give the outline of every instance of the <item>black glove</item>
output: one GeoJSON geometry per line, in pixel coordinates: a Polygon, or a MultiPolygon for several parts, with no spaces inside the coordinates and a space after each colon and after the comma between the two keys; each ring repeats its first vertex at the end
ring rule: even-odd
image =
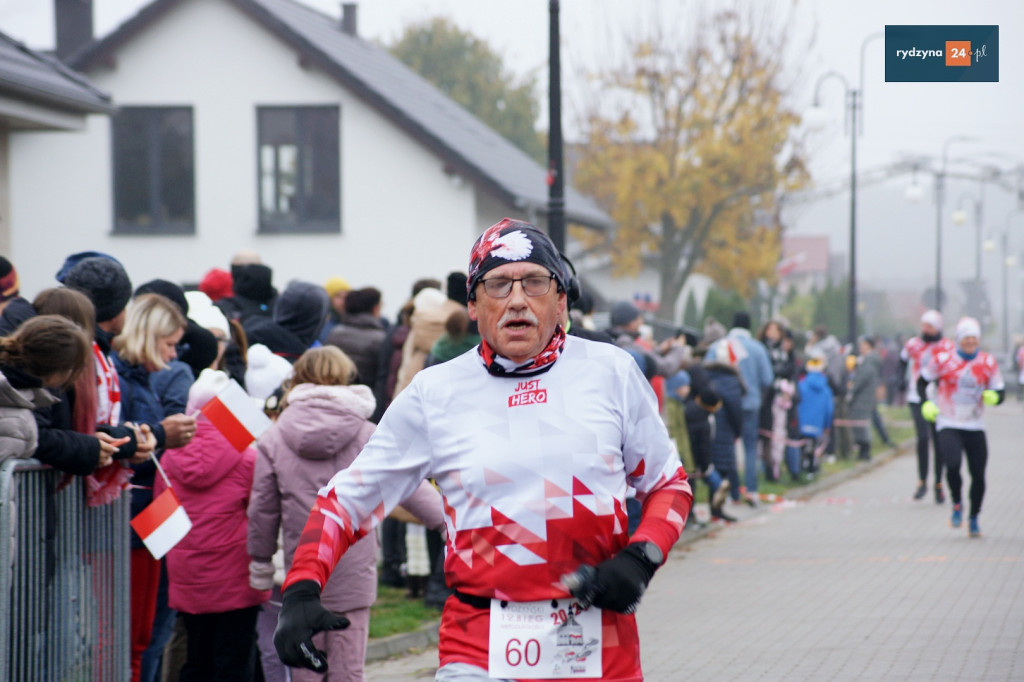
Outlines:
{"type": "Polygon", "coordinates": [[[325,673],[328,668],[326,655],[324,651],[316,649],[312,641],[312,636],[319,631],[346,629],[351,622],[343,616],[339,616],[324,609],[320,602],[320,588],[314,580],[302,580],[291,585],[284,591],[278,623],[273,639],[276,650],[281,661],[289,666],[307,668],[318,673],[325,673]]]}
{"type": "Polygon", "coordinates": [[[563,581],[584,608],[594,605],[600,608],[626,614],[635,612],[643,593],[659,564],[651,561],[641,545],[648,543],[634,543],[628,545],[613,557],[602,562],[595,567],[583,566],[574,575],[576,580],[563,581]]]}

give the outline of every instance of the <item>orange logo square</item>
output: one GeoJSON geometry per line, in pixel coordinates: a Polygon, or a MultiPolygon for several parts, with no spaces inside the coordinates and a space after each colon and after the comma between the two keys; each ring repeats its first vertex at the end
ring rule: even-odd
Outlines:
{"type": "Polygon", "coordinates": [[[945,46],[945,66],[971,66],[971,41],[946,41],[945,46]]]}

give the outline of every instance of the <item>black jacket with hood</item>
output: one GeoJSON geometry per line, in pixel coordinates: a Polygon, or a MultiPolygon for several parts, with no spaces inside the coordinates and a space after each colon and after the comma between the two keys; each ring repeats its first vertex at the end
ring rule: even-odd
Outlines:
{"type": "Polygon", "coordinates": [[[259,318],[270,318],[274,309],[278,291],[272,286],[272,269],[262,264],[247,264],[245,265],[232,265],[231,269],[233,281],[233,296],[222,298],[214,302],[227,318],[237,320],[244,327],[249,321],[259,318]]]}
{"type": "Polygon", "coordinates": [[[308,282],[292,281],[276,300],[272,318],[252,318],[244,327],[249,345],[262,344],[268,347],[274,354],[279,355],[294,363],[303,352],[319,342],[318,337],[326,319],[329,302],[326,292],[322,287],[308,282]]]}

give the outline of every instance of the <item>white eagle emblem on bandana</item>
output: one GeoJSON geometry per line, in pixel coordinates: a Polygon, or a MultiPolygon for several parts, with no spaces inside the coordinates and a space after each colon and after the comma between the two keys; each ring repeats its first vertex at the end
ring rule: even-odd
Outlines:
{"type": "Polygon", "coordinates": [[[529,257],[533,249],[533,244],[527,235],[518,229],[500,237],[495,240],[489,252],[489,255],[511,261],[518,261],[529,257]]]}

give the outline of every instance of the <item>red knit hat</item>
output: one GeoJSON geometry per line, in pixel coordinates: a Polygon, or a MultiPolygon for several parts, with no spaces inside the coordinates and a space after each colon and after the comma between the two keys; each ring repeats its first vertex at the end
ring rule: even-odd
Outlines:
{"type": "Polygon", "coordinates": [[[218,268],[214,268],[207,272],[199,284],[198,288],[209,297],[212,301],[216,301],[222,298],[233,296],[233,283],[231,274],[224,270],[218,268]]]}
{"type": "Polygon", "coordinates": [[[0,256],[0,302],[4,302],[16,297],[19,295],[19,281],[18,274],[12,263],[4,257],[0,256]]]}

